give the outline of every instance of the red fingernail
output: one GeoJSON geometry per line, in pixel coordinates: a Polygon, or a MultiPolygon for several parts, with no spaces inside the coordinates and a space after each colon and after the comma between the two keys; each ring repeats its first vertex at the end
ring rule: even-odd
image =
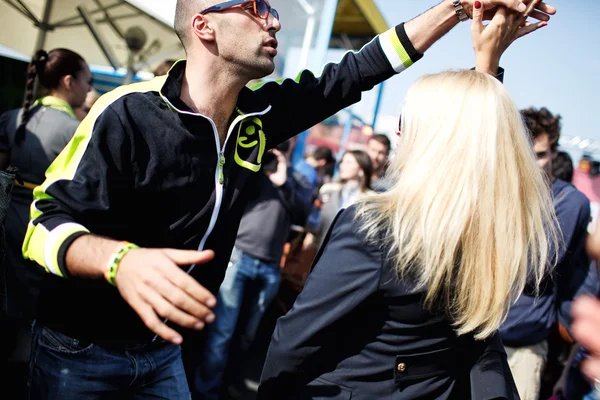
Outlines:
{"type": "Polygon", "coordinates": [[[480,9],[482,5],[483,4],[479,1],[475,1],[474,4],[474,8],[476,9],[480,9]]]}

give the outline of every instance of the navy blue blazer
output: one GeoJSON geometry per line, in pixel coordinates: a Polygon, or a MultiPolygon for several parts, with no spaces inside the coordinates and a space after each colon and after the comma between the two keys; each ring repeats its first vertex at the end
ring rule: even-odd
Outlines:
{"type": "Polygon", "coordinates": [[[279,319],[271,341],[258,392],[258,399],[350,399],[354,400],[395,399],[509,399],[519,399],[499,336],[495,335],[485,341],[475,341],[472,336],[457,337],[448,318],[442,311],[430,311],[423,307],[424,292],[415,292],[410,284],[399,280],[387,255],[387,247],[367,243],[355,215],[356,207],[351,207],[338,214],[317,257],[305,286],[289,313],[279,319]]]}

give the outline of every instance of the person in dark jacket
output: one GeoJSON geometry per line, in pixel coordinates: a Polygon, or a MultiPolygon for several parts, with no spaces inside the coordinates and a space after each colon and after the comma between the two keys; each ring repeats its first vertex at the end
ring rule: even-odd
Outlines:
{"type": "MultiPolygon", "coordinates": [[[[560,370],[555,358],[560,351],[560,345],[551,340],[552,327],[557,325],[562,337],[570,342],[569,332],[572,319],[570,311],[571,304],[575,296],[587,292],[585,285],[592,273],[590,260],[585,251],[585,244],[590,217],[590,203],[586,196],[569,183],[557,178],[553,174],[553,160],[557,153],[561,127],[559,115],[552,114],[546,107],[541,109],[530,108],[521,111],[524,120],[533,143],[539,166],[549,184],[555,213],[559,223],[561,235],[561,245],[557,251],[558,263],[554,271],[542,285],[542,289],[538,292],[528,285],[523,293],[512,306],[507,317],[500,330],[501,336],[507,352],[509,363],[521,396],[525,400],[537,400],[542,383],[543,371],[548,366],[553,370],[560,370]]],[[[590,288],[592,293],[596,293],[597,289],[590,288]]]]}
{"type": "MultiPolygon", "coordinates": [[[[186,343],[200,341],[198,332],[214,320],[215,295],[224,277],[243,212],[259,177],[266,151],[361,99],[361,93],[411,66],[434,42],[458,23],[469,16],[474,2],[467,0],[454,4],[446,1],[406,23],[393,27],[356,52],[350,52],[337,64],[327,64],[319,78],[305,70],[295,79],[267,82],[251,89],[245,85],[274,72],[280,26],[278,14],[266,0],[178,0],[175,11],[175,28],[188,57],[176,63],[165,76],[115,89],[97,100],[70,143],[48,169],[46,181],[33,192],[35,202],[23,247],[23,255],[39,264],[55,278],[42,294],[41,307],[34,331],[35,356],[32,360],[32,397],[53,398],[130,395],[190,399],[180,346],[186,333],[186,343]]],[[[542,3],[532,2],[543,11],[531,15],[543,21],[523,27],[523,34],[538,29],[555,9],[542,3]]],[[[513,0],[485,1],[491,16],[499,4],[516,9],[523,4],[513,0]]],[[[478,67],[497,73],[498,66],[488,59],[478,67]]]]}
{"type": "Polygon", "coordinates": [[[11,316],[25,319],[28,326],[34,317],[35,301],[37,297],[37,283],[44,273],[35,263],[24,259],[21,250],[28,223],[31,204],[33,199],[32,192],[35,187],[43,183],[46,170],[71,139],[79,125],[74,110],[85,102],[87,94],[92,90],[91,81],[92,77],[88,65],[80,55],[68,49],[55,49],[48,52],[41,50],[34,55],[28,67],[28,77],[24,104],[22,108],[9,111],[0,116],[0,159],[4,154],[12,165],[18,169],[21,182],[16,182],[6,223],[7,231],[7,274],[9,278],[8,292],[4,308],[11,316]],[[34,83],[37,78],[45,94],[36,98],[34,91],[34,83]]]}
{"type": "Polygon", "coordinates": [[[219,290],[217,304],[214,309],[216,320],[206,328],[206,336],[202,351],[197,355],[202,361],[199,366],[194,383],[199,392],[205,393],[208,399],[218,399],[224,382],[224,374],[229,361],[232,346],[236,343],[235,336],[241,315],[242,309],[247,310],[247,315],[240,330],[241,339],[240,347],[243,354],[248,351],[254,339],[263,315],[279,291],[281,279],[281,261],[285,245],[293,221],[305,221],[311,204],[312,184],[308,177],[295,170],[288,162],[293,148],[291,139],[269,153],[271,161],[266,163],[263,176],[259,179],[255,195],[248,204],[241,221],[233,251],[224,280],[219,290]]]}
{"type": "MultiPolygon", "coordinates": [[[[316,258],[312,272],[290,312],[278,320],[265,363],[258,393],[258,399],[503,399],[519,399],[497,331],[511,303],[523,289],[529,270],[539,283],[545,271],[550,243],[557,243],[557,230],[543,228],[556,226],[551,198],[529,142],[519,111],[500,82],[489,75],[474,71],[454,71],[423,77],[409,90],[404,105],[398,151],[388,173],[393,184],[388,192],[368,196],[338,214],[316,258]]],[[[499,58],[509,39],[500,37],[498,46],[483,43],[498,33],[495,19],[484,29],[475,14],[473,40],[478,60],[485,48],[499,58]]],[[[514,32],[514,22],[508,23],[507,32],[514,32]]]]}

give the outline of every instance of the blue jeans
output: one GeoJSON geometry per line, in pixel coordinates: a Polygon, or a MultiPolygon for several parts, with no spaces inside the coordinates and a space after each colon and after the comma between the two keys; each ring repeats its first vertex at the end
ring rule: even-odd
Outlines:
{"type": "Polygon", "coordinates": [[[236,329],[245,289],[248,284],[252,282],[258,284],[260,289],[256,298],[252,300],[249,318],[242,337],[241,345],[243,352],[249,349],[266,309],[278,293],[281,278],[279,265],[275,263],[266,263],[247,254],[234,247],[224,280],[220,287],[214,312],[216,317],[215,321],[206,328],[206,335],[201,358],[201,362],[196,374],[195,383],[195,389],[204,395],[206,399],[218,399],[224,373],[228,364],[230,346],[236,329]]]}
{"type": "Polygon", "coordinates": [[[58,400],[101,399],[151,399],[186,400],[191,398],[181,358],[180,346],[163,343],[125,347],[118,350],[111,350],[89,342],[84,342],[34,323],[30,367],[30,399],[58,400]]]}

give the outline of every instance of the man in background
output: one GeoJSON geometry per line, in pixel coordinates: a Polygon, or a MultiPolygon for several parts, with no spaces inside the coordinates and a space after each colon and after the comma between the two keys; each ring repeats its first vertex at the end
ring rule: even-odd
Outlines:
{"type": "Polygon", "coordinates": [[[222,387],[223,376],[227,366],[240,314],[242,308],[250,310],[241,341],[241,352],[247,352],[253,341],[264,313],[277,294],[281,280],[280,263],[285,243],[289,235],[292,223],[302,226],[309,212],[312,198],[312,184],[308,177],[291,168],[289,160],[292,152],[292,138],[265,155],[264,173],[255,188],[255,193],[246,208],[242,217],[233,252],[222,284],[218,293],[217,304],[214,309],[215,322],[206,328],[206,340],[202,352],[198,356],[202,361],[195,379],[196,390],[205,394],[207,399],[217,400],[222,387]],[[252,285],[259,292],[243,305],[243,301],[252,285]]]}
{"type": "Polygon", "coordinates": [[[378,192],[385,192],[388,188],[388,184],[385,180],[384,177],[389,158],[391,147],[390,139],[385,134],[375,134],[367,141],[367,152],[372,160],[373,172],[371,182],[372,189],[378,192]]]}
{"type": "Polygon", "coordinates": [[[549,339],[557,322],[567,335],[571,324],[570,307],[573,297],[588,276],[590,261],[585,252],[585,242],[590,214],[590,204],[588,199],[572,185],[555,177],[553,173],[553,162],[557,154],[561,128],[560,115],[554,115],[546,108],[537,109],[531,108],[522,111],[523,118],[530,133],[539,165],[551,185],[554,206],[564,243],[559,246],[557,264],[554,273],[543,282],[538,296],[529,284],[523,293],[509,311],[508,316],[500,331],[506,350],[510,367],[522,400],[537,400],[543,372],[548,360],[549,350],[549,339]],[[554,278],[560,275],[560,280],[554,278]]]}

